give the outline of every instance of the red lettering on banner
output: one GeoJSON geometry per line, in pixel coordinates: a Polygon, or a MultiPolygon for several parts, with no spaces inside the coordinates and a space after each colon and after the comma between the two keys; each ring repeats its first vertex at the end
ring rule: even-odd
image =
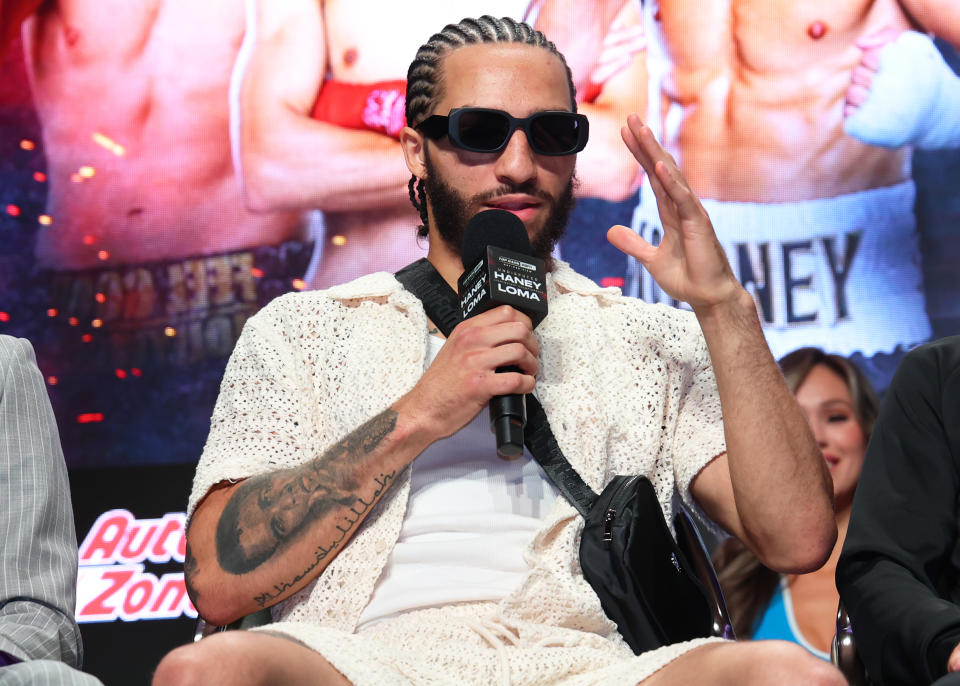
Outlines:
{"type": "Polygon", "coordinates": [[[146,560],[148,548],[158,527],[157,520],[136,520],[128,528],[124,543],[119,556],[122,561],[129,562],[137,562],[146,560]],[[138,535],[142,532],[142,536],[138,535]]]}
{"type": "Polygon", "coordinates": [[[114,562],[116,550],[130,522],[135,520],[133,516],[128,510],[111,510],[100,515],[86,536],[79,549],[79,564],[97,564],[114,562]]]}
{"type": "Polygon", "coordinates": [[[138,563],[148,560],[158,564],[172,561],[183,562],[185,557],[185,513],[168,513],[161,519],[138,519],[126,509],[116,509],[103,513],[92,526],[80,547],[79,565],[91,565],[117,563],[138,563]]]}
{"type": "Polygon", "coordinates": [[[100,579],[108,582],[108,588],[78,610],[78,616],[89,618],[88,621],[102,621],[113,619],[117,616],[116,606],[107,604],[112,597],[120,592],[137,570],[129,568],[108,568],[103,569],[100,579]]]}
{"type": "Polygon", "coordinates": [[[154,574],[143,571],[142,565],[115,565],[111,566],[81,568],[78,595],[77,621],[81,623],[111,621],[118,619],[128,622],[155,619],[170,619],[182,616],[197,618],[197,612],[187,595],[183,572],[164,574],[159,580],[154,574]]]}
{"type": "Polygon", "coordinates": [[[150,555],[150,559],[155,562],[168,561],[172,559],[178,562],[184,562],[186,542],[185,535],[185,513],[169,513],[163,517],[163,526],[159,533],[156,537],[150,555]]]}
{"type": "Polygon", "coordinates": [[[79,622],[134,621],[153,619],[170,619],[184,616],[195,619],[198,613],[187,595],[183,572],[166,573],[158,579],[155,574],[144,571],[144,562],[159,564],[184,561],[186,548],[185,529],[186,516],[183,512],[169,513],[160,518],[139,519],[126,509],[114,509],[101,514],[88,532],[79,548],[79,566],[76,615],[79,622]]]}
{"type": "Polygon", "coordinates": [[[148,573],[144,573],[140,580],[128,586],[122,607],[122,617],[128,621],[137,619],[139,614],[149,602],[154,591],[157,585],[156,577],[148,573]]]}
{"type": "Polygon", "coordinates": [[[196,616],[196,611],[187,595],[184,574],[166,574],[160,580],[160,591],[155,594],[155,599],[150,609],[150,613],[153,618],[164,618],[175,617],[185,614],[189,616],[196,616]],[[172,599],[168,600],[172,595],[172,599]]]}

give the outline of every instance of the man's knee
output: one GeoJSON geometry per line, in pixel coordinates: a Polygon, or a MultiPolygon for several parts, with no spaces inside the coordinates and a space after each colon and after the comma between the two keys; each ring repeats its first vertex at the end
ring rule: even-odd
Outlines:
{"type": "Polygon", "coordinates": [[[264,631],[245,631],[239,630],[215,634],[196,643],[177,648],[162,659],[154,675],[153,686],[186,686],[220,684],[235,686],[256,686],[269,683],[281,683],[291,685],[308,684],[312,686],[349,686],[349,681],[320,654],[309,647],[284,635],[277,635],[264,631]]]}
{"type": "Polygon", "coordinates": [[[200,644],[183,645],[175,649],[162,658],[155,671],[152,682],[152,686],[187,686],[201,683],[206,669],[205,663],[201,658],[200,644]]]}
{"type": "Polygon", "coordinates": [[[234,649],[238,648],[236,637],[228,634],[238,634],[242,632],[228,632],[223,634],[211,636],[199,642],[178,647],[166,655],[159,664],[154,674],[152,686],[210,686],[217,683],[224,683],[224,678],[230,671],[230,666],[236,664],[236,659],[240,654],[234,649]],[[231,653],[235,653],[232,660],[231,653]]]}
{"type": "Polygon", "coordinates": [[[770,683],[812,686],[846,686],[847,682],[838,669],[823,660],[816,657],[799,645],[783,641],[768,640],[747,643],[755,654],[749,672],[754,678],[749,683],[770,683]]]}

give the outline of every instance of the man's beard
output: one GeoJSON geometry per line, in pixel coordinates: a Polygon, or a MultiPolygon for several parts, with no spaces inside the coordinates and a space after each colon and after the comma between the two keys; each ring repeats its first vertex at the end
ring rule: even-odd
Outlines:
{"type": "Polygon", "coordinates": [[[532,182],[520,184],[503,184],[497,189],[480,194],[469,200],[440,178],[428,155],[425,161],[427,175],[424,182],[426,194],[431,206],[436,229],[441,239],[456,253],[460,252],[464,231],[474,212],[470,207],[479,207],[503,195],[514,193],[527,194],[544,202],[548,209],[543,225],[531,238],[531,252],[533,256],[543,259],[549,263],[554,246],[564,235],[570,214],[575,204],[574,191],[577,179],[572,176],[563,192],[555,199],[532,182]]]}

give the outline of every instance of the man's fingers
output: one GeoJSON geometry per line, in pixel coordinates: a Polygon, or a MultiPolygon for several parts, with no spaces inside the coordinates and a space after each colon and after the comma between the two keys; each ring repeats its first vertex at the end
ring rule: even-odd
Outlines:
{"type": "Polygon", "coordinates": [[[671,196],[658,176],[656,170],[656,164],[663,164],[659,162],[654,165],[653,172],[648,175],[648,182],[654,193],[664,229],[669,231],[676,225],[677,219],[677,208],[671,196]]]}
{"type": "Polygon", "coordinates": [[[622,139],[633,156],[649,175],[652,168],[652,164],[648,159],[633,131],[627,126],[621,127],[621,135],[622,139]]]}
{"type": "Polygon", "coordinates": [[[662,161],[675,167],[677,166],[673,158],[660,144],[657,140],[651,128],[642,122],[638,115],[633,114],[628,117],[628,126],[636,137],[647,158],[651,161],[651,166],[658,161],[662,161]]]}
{"type": "Polygon", "coordinates": [[[496,342],[486,347],[482,348],[483,364],[490,367],[502,367],[507,365],[514,364],[532,374],[536,374],[539,367],[537,357],[540,353],[540,345],[531,333],[530,336],[517,337],[512,335],[495,338],[496,342]]]}
{"type": "Polygon", "coordinates": [[[702,211],[700,203],[687,184],[679,170],[675,165],[662,161],[658,161],[655,168],[656,175],[667,195],[675,204],[679,218],[690,219],[698,218],[702,211]]]}
{"type": "Polygon", "coordinates": [[[485,326],[489,326],[506,322],[525,322],[528,327],[532,329],[532,320],[524,313],[508,305],[502,305],[465,320],[462,324],[485,326]]]}
{"type": "Polygon", "coordinates": [[[539,355],[539,343],[534,335],[529,320],[526,321],[508,321],[486,326],[465,327],[455,335],[451,335],[452,345],[466,351],[487,349],[512,343],[520,343],[535,356],[539,355]]]}
{"type": "Polygon", "coordinates": [[[519,367],[526,375],[535,376],[539,370],[539,363],[536,357],[523,345],[519,343],[510,343],[476,353],[475,362],[481,368],[494,371],[498,368],[512,366],[519,367]]]}
{"type": "Polygon", "coordinates": [[[628,227],[621,225],[614,225],[607,231],[607,240],[615,247],[625,253],[634,257],[646,265],[656,251],[655,247],[651,245],[645,240],[628,227]]]}
{"type": "MultiPolygon", "coordinates": [[[[644,170],[652,191],[653,190],[664,225],[672,225],[676,219],[676,212],[671,202],[670,197],[657,177],[655,171],[656,162],[651,156],[648,149],[644,145],[640,138],[644,130],[650,131],[638,118],[633,119],[637,115],[632,115],[628,120],[628,125],[622,128],[621,133],[624,141],[635,158],[644,170]]],[[[652,137],[652,132],[648,134],[652,137]]]]}
{"type": "Polygon", "coordinates": [[[515,372],[499,372],[491,375],[489,381],[489,389],[491,396],[514,394],[524,394],[531,393],[535,387],[535,378],[531,375],[522,374],[515,372]]]}
{"type": "Polygon", "coordinates": [[[644,169],[657,200],[661,215],[666,211],[665,224],[677,214],[668,202],[676,199],[673,192],[665,188],[663,175],[658,176],[657,167],[661,164],[671,171],[670,185],[676,188],[676,179],[680,178],[680,186],[686,189],[686,185],[672,156],[662,148],[650,128],[634,113],[627,118],[627,125],[622,133],[625,141],[634,156],[644,169]]]}

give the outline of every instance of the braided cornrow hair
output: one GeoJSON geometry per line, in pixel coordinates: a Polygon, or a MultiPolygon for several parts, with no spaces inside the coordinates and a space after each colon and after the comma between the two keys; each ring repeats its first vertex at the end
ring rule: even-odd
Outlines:
{"type": "MultiPolygon", "coordinates": [[[[435,102],[441,98],[443,93],[442,59],[446,54],[463,46],[490,43],[518,43],[544,48],[559,58],[567,73],[572,110],[576,112],[576,92],[571,72],[563,56],[552,42],[547,39],[543,33],[526,24],[508,17],[498,18],[485,15],[478,18],[466,18],[456,24],[449,24],[420,47],[407,72],[406,103],[406,120],[409,126],[414,126],[431,114],[435,102]]],[[[428,236],[428,219],[426,205],[426,194],[423,181],[412,174],[408,184],[409,196],[423,223],[418,229],[418,237],[428,236]]]]}

